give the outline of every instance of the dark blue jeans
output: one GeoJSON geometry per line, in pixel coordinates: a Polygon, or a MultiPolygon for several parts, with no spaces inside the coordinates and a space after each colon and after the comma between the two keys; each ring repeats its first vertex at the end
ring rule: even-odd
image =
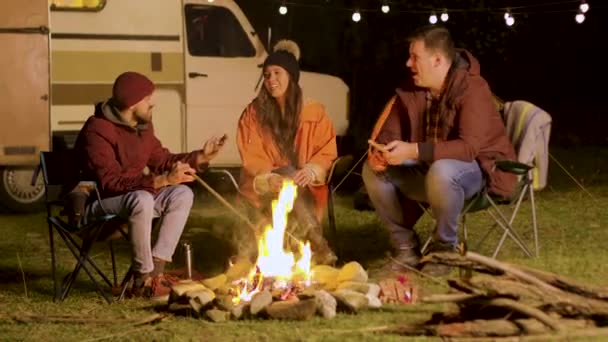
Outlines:
{"type": "Polygon", "coordinates": [[[483,177],[482,172],[477,162],[467,162],[449,159],[443,159],[434,162],[429,166],[389,166],[386,171],[377,173],[366,163],[363,168],[363,180],[369,196],[381,220],[388,230],[395,247],[400,249],[417,248],[418,242],[413,227],[414,222],[406,216],[414,213],[404,212],[403,202],[404,198],[428,204],[437,222],[433,239],[456,246],[458,242],[457,228],[459,215],[463,208],[465,200],[470,198],[482,189],[483,183],[483,177]]]}

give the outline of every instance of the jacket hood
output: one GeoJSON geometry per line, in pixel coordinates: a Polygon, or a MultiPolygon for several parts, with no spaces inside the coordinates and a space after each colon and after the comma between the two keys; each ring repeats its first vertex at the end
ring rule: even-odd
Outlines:
{"type": "Polygon", "coordinates": [[[460,69],[464,69],[469,75],[474,76],[479,76],[481,70],[479,62],[470,52],[464,49],[457,49],[456,58],[454,62],[454,67],[455,71],[460,69]]]}
{"type": "Polygon", "coordinates": [[[146,129],[148,125],[146,124],[139,124],[135,127],[131,126],[124,121],[120,115],[120,112],[117,107],[113,104],[111,100],[106,101],[97,103],[95,106],[94,116],[98,118],[102,118],[107,120],[117,125],[125,127],[137,131],[146,129]]]}

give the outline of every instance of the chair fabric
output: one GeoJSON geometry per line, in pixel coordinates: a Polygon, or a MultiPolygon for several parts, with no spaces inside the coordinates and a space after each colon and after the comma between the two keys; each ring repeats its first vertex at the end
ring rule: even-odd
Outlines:
{"type": "MultiPolygon", "coordinates": [[[[112,296],[104,288],[104,283],[111,288],[116,288],[118,284],[114,247],[112,241],[118,237],[127,239],[127,235],[125,221],[114,215],[105,215],[96,220],[85,225],[80,224],[78,211],[83,209],[82,196],[71,196],[85,187],[92,190],[95,196],[100,199],[94,182],[80,182],[80,174],[76,157],[76,153],[72,150],[61,150],[50,152],[41,152],[40,159],[45,187],[46,205],[52,268],[52,274],[54,286],[54,300],[62,302],[68,296],[79,273],[83,269],[94,284],[97,292],[103,297],[106,302],[112,303],[112,296]],[[65,276],[60,285],[57,276],[57,259],[55,245],[55,232],[59,236],[76,260],[76,264],[73,270],[65,276]],[[113,281],[97,266],[89,255],[94,243],[108,240],[112,265],[113,281]],[[74,205],[74,199],[78,204],[74,205]]],[[[119,301],[123,299],[127,285],[133,273],[130,268],[121,284],[119,301]]]]}
{"type": "MultiPolygon", "coordinates": [[[[552,120],[548,113],[526,101],[515,101],[505,103],[503,117],[509,138],[514,146],[519,161],[497,161],[497,167],[504,171],[516,174],[520,180],[512,197],[507,199],[494,196],[488,192],[486,187],[480,192],[467,201],[461,214],[463,240],[466,247],[467,239],[466,214],[479,211],[486,211],[495,221],[497,226],[503,230],[501,237],[491,257],[496,258],[507,237],[511,238],[528,257],[539,256],[538,227],[536,217],[536,207],[534,197],[534,191],[541,191],[546,185],[548,164],[550,128],[552,120]],[[524,198],[530,202],[534,244],[534,254],[527,246],[513,225],[514,220],[518,213],[524,198]],[[508,216],[500,209],[508,206],[514,206],[508,216]]],[[[476,248],[480,246],[487,238],[492,229],[488,229],[476,248]]],[[[422,248],[423,252],[427,249],[431,239],[430,237],[422,248]]]]}

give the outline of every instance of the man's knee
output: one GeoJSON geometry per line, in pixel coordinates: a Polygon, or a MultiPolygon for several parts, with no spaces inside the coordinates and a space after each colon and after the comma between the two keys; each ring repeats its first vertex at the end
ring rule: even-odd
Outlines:
{"type": "Polygon", "coordinates": [[[459,169],[454,167],[454,160],[446,159],[442,159],[436,161],[432,163],[430,167],[426,177],[426,181],[427,185],[446,185],[452,183],[455,178],[460,171],[459,169]]]}
{"type": "Polygon", "coordinates": [[[380,181],[382,181],[381,176],[371,168],[371,167],[367,162],[363,164],[362,173],[362,177],[364,184],[366,188],[372,187],[380,181]]]}
{"type": "Polygon", "coordinates": [[[194,194],[191,188],[185,185],[181,184],[175,186],[172,190],[171,197],[170,195],[172,205],[175,205],[181,208],[191,208],[193,204],[194,198],[194,194]]]}
{"type": "Polygon", "coordinates": [[[126,195],[125,202],[126,209],[131,213],[140,212],[148,212],[152,213],[154,206],[154,196],[150,192],[142,190],[138,190],[136,191],[130,192],[126,195]]]}

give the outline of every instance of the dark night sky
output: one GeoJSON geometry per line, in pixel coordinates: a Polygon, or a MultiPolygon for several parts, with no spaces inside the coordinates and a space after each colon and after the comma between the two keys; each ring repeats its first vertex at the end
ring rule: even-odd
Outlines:
{"type": "MultiPolygon", "coordinates": [[[[541,6],[513,11],[517,22],[513,27],[506,27],[502,12],[491,13],[484,11],[452,12],[446,25],[451,31],[458,46],[467,48],[480,60],[483,75],[497,95],[506,100],[524,99],[532,102],[547,110],[554,118],[552,137],[553,143],[568,144],[575,143],[608,144],[608,134],[604,128],[608,121],[607,113],[603,101],[607,70],[606,54],[600,53],[605,41],[606,25],[603,16],[608,14],[608,7],[597,0],[589,1],[590,9],[583,24],[577,24],[574,19],[578,2],[568,2],[550,7],[541,6]]],[[[343,8],[379,8],[381,0],[290,0],[289,2],[311,6],[290,6],[288,14],[282,17],[277,11],[280,0],[236,0],[261,36],[265,36],[268,26],[272,27],[272,41],[284,38],[294,39],[302,49],[301,69],[332,74],[340,77],[350,86],[352,115],[351,134],[367,136],[367,131],[398,83],[406,76],[407,46],[403,40],[416,27],[427,24],[429,13],[399,13],[363,12],[363,19],[357,24],[351,20],[352,13],[343,8]]],[[[420,9],[429,6],[465,9],[474,8],[500,8],[555,3],[555,0],[509,0],[393,1],[393,9],[400,8],[420,9]]]]}

